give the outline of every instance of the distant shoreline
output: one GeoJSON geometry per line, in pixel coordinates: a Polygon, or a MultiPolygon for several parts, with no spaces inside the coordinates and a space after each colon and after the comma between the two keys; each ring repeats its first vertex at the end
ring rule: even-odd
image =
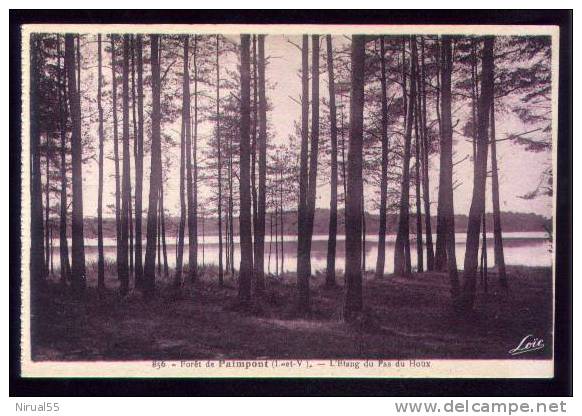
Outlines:
{"type": "MultiPolygon", "coordinates": [[[[546,232],[552,228],[552,220],[535,213],[501,212],[502,232],[546,232]]],[[[328,234],[329,209],[317,209],[315,215],[313,235],[328,234]]],[[[202,235],[204,227],[204,235],[209,236],[218,235],[217,222],[216,216],[204,218],[198,217],[198,234],[202,235]]],[[[284,235],[291,236],[297,235],[297,211],[287,211],[283,213],[284,235]]],[[[84,222],[84,238],[97,238],[97,217],[85,217],[84,222]]],[[[378,234],[378,215],[366,212],[366,235],[378,234]]],[[[104,238],[115,238],[115,218],[106,216],[103,220],[103,228],[104,238]]],[[[180,217],[166,216],[166,236],[176,236],[180,217]]],[[[387,216],[387,235],[396,234],[398,215],[390,212],[387,216]]],[[[455,233],[466,233],[467,216],[463,214],[455,216],[455,233]]],[[[338,235],[344,235],[343,209],[338,214],[338,235]]],[[[493,230],[493,213],[486,213],[486,223],[488,232],[493,230]]],[[[431,216],[432,233],[436,235],[436,228],[437,220],[436,216],[431,216]]],[[[266,235],[270,234],[270,215],[266,217],[266,235]]],[[[234,234],[238,236],[238,218],[234,217],[234,234]]],[[[410,234],[416,233],[415,221],[410,222],[410,234]]],[[[57,231],[59,224],[58,218],[52,218],[53,225],[57,231]]],[[[145,230],[146,222],[146,213],[144,209],[143,224],[143,230],[145,230]]],[[[58,231],[53,237],[58,240],[58,231]]],[[[280,235],[280,228],[276,231],[280,235]]],[[[273,220],[273,229],[276,224],[273,220]]],[[[70,237],[70,228],[67,233],[70,237]]],[[[411,219],[416,217],[411,214],[411,219]]]]}

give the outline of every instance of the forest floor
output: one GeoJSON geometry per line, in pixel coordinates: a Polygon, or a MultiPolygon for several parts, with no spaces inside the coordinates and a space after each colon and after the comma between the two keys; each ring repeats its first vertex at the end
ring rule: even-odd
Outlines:
{"type": "MultiPolygon", "coordinates": [[[[419,358],[511,358],[508,354],[528,334],[544,338],[546,349],[514,358],[549,358],[552,354],[552,274],[550,268],[508,267],[509,291],[501,288],[494,273],[490,271],[488,293],[478,286],[474,313],[460,316],[451,307],[447,273],[416,273],[410,278],[388,276],[376,280],[371,272],[366,275],[363,286],[365,314],[356,324],[342,323],[343,290],[340,283],[336,289],[324,289],[324,274],[317,274],[311,278],[312,314],[307,318],[295,315],[295,276],[290,274],[280,278],[268,277],[265,298],[250,311],[242,312],[236,308],[237,290],[236,281],[227,279],[224,286],[219,286],[212,270],[195,284],[186,283],[179,293],[168,284],[159,284],[156,299],[145,301],[137,291],[122,299],[116,288],[117,281],[111,274],[107,276],[108,291],[100,298],[94,286],[94,268],[88,266],[89,286],[84,299],[76,300],[58,283],[50,283],[39,298],[32,324],[32,360],[118,360],[181,359],[328,358],[377,358],[394,359],[419,358]]],[[[338,282],[343,282],[343,276],[338,276],[338,282]]]]}

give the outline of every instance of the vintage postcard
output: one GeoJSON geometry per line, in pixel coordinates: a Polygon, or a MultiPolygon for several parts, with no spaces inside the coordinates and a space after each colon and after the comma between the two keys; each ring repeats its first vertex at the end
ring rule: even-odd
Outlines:
{"type": "Polygon", "coordinates": [[[21,371],[23,377],[129,377],[552,378],[554,374],[555,273],[554,249],[559,45],[558,26],[240,25],[31,25],[22,26],[22,320],[21,371]]]}

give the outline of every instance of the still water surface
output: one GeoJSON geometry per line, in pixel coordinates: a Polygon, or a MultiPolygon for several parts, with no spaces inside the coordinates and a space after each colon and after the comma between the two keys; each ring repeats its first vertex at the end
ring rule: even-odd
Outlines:
{"type": "MultiPolygon", "coordinates": [[[[507,265],[540,266],[551,266],[553,261],[547,236],[544,232],[509,232],[503,234],[505,259],[507,265]]],[[[326,266],[327,246],[327,235],[313,235],[311,258],[312,271],[324,270],[326,266]]],[[[209,236],[204,239],[204,243],[199,238],[199,262],[207,264],[218,264],[218,236],[209,236]]],[[[297,236],[285,236],[283,241],[284,253],[284,271],[296,272],[297,236]]],[[[377,235],[367,235],[365,249],[366,257],[366,270],[374,270],[378,250],[377,235]]],[[[274,240],[271,245],[271,253],[269,257],[269,238],[267,235],[265,246],[265,271],[274,273],[276,269],[276,254],[274,240]]],[[[345,266],[345,236],[341,235],[337,237],[336,266],[337,270],[343,270],[345,266]]],[[[395,235],[388,235],[386,245],[386,273],[391,273],[393,269],[393,262],[395,235]]],[[[458,266],[462,268],[465,251],[466,233],[456,233],[456,250],[458,266]]],[[[85,252],[87,262],[97,262],[97,244],[96,239],[86,239],[85,252]]],[[[106,260],[114,261],[116,254],[115,239],[104,239],[104,251],[106,260]]],[[[176,251],[175,241],[168,239],[167,244],[168,263],[170,267],[175,267],[176,251]]],[[[493,234],[487,235],[489,265],[493,265],[493,234]]],[[[414,269],[416,266],[416,240],[411,236],[411,256],[414,269]]],[[[240,249],[237,236],[235,238],[235,268],[240,261],[240,249]]],[[[59,267],[58,240],[55,240],[55,247],[53,260],[55,269],[59,267]]],[[[186,237],[184,263],[188,262],[187,248],[188,240],[186,237]]],[[[281,263],[281,253],[279,252],[279,266],[281,263]]],[[[436,241],[435,235],[432,241],[436,241]]],[[[279,251],[281,244],[279,239],[279,251]]]]}

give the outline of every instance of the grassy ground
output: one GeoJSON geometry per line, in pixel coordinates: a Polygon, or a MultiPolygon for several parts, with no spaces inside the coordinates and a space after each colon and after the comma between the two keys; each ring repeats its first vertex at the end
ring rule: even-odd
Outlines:
{"type": "Polygon", "coordinates": [[[529,334],[544,338],[546,349],[534,353],[521,355],[515,358],[551,358],[552,332],[552,290],[551,271],[547,268],[509,267],[510,290],[506,292],[497,285],[495,275],[491,273],[488,294],[478,289],[475,312],[471,315],[457,316],[451,309],[447,275],[440,273],[419,273],[408,279],[387,276],[379,281],[367,274],[364,284],[365,318],[355,324],[344,324],[341,319],[343,292],[341,285],[336,289],[324,289],[324,275],[318,274],[311,279],[313,314],[308,318],[298,318],[294,313],[295,288],[293,275],[287,275],[279,279],[269,278],[265,299],[250,312],[241,312],[235,308],[237,292],[235,281],[227,279],[223,288],[216,283],[215,270],[209,269],[199,283],[185,285],[179,293],[163,282],[159,285],[157,299],[147,302],[136,292],[123,299],[118,294],[112,266],[108,265],[108,292],[100,298],[94,287],[94,269],[89,267],[89,287],[84,300],[76,300],[58,284],[49,284],[38,301],[38,315],[33,317],[33,360],[108,360],[228,358],[247,359],[263,357],[294,358],[510,358],[507,352],[529,334]]]}

